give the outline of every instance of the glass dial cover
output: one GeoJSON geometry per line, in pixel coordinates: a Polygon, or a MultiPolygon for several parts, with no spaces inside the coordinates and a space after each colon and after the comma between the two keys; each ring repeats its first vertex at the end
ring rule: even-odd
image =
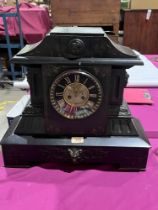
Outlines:
{"type": "Polygon", "coordinates": [[[54,81],[53,82],[50,88],[50,100],[52,105],[57,112],[64,117],[70,119],[81,119],[86,118],[95,113],[98,108],[100,107],[102,100],[102,90],[101,85],[97,78],[91,74],[87,72],[79,70],[69,70],[58,75],[54,81]]]}

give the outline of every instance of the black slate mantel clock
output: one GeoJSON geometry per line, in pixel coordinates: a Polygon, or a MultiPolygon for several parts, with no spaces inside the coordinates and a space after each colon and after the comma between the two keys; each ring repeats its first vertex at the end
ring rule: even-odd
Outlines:
{"type": "Polygon", "coordinates": [[[41,42],[31,45],[27,45],[13,58],[13,62],[27,66],[28,70],[27,76],[31,92],[31,100],[20,117],[16,118],[6,134],[2,142],[2,148],[5,166],[17,167],[30,166],[52,161],[74,163],[100,163],[111,164],[118,167],[118,169],[133,170],[145,170],[150,145],[144,134],[143,130],[139,122],[131,116],[127,104],[123,100],[123,90],[127,83],[128,77],[126,69],[134,65],[142,65],[142,62],[136,54],[129,48],[116,44],[109,39],[101,28],[73,27],[55,27],[41,42]]]}

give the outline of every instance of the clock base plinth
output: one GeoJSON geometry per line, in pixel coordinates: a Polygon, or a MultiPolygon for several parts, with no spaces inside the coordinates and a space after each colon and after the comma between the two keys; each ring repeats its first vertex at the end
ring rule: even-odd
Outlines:
{"type": "Polygon", "coordinates": [[[141,126],[137,120],[132,118],[131,121],[135,128],[137,133],[133,135],[128,135],[120,136],[115,133],[114,136],[100,137],[85,137],[83,143],[72,143],[70,138],[58,138],[48,136],[36,135],[22,135],[16,134],[16,129],[20,121],[20,116],[14,120],[14,121],[1,142],[4,161],[4,165],[7,167],[29,167],[44,164],[50,162],[56,163],[80,164],[85,165],[102,164],[109,165],[113,166],[116,170],[128,170],[132,171],[145,170],[149,151],[150,145],[145,136],[141,126]]]}

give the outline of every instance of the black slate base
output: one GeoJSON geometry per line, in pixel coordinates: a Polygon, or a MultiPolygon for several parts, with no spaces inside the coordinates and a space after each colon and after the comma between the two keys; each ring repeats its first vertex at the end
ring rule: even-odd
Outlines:
{"type": "Polygon", "coordinates": [[[115,136],[99,137],[87,137],[84,139],[84,143],[72,143],[70,138],[57,138],[48,136],[36,135],[16,135],[16,129],[20,122],[21,118],[19,117],[14,120],[14,121],[1,142],[4,161],[4,166],[9,167],[28,167],[42,164],[50,162],[66,163],[71,164],[98,164],[100,163],[114,166],[118,170],[131,170],[135,171],[140,170],[145,170],[149,151],[150,145],[144,134],[143,130],[140,124],[137,120],[132,118],[131,121],[135,129],[137,134],[132,135],[120,136],[115,134],[115,136]]]}

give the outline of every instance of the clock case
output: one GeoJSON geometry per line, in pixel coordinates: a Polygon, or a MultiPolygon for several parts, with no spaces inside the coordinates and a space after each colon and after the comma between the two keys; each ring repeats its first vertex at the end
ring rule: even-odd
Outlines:
{"type": "Polygon", "coordinates": [[[123,90],[127,83],[128,77],[126,69],[136,65],[144,65],[139,58],[131,49],[117,44],[110,40],[101,28],[71,27],[54,27],[41,42],[34,44],[25,46],[11,61],[21,65],[27,66],[28,73],[27,76],[30,87],[31,97],[30,103],[26,107],[22,115],[16,118],[2,140],[2,149],[5,167],[26,167],[48,162],[86,163],[98,163],[111,164],[121,170],[144,170],[146,166],[150,145],[138,120],[132,117],[126,103],[123,99],[123,90]],[[50,88],[55,78],[63,72],[74,70],[83,71],[93,75],[100,82],[103,92],[102,104],[94,114],[86,118],[82,119],[71,120],[63,117],[54,109],[50,101],[50,88]],[[83,142],[72,142],[72,137],[84,137],[83,142]]]}

